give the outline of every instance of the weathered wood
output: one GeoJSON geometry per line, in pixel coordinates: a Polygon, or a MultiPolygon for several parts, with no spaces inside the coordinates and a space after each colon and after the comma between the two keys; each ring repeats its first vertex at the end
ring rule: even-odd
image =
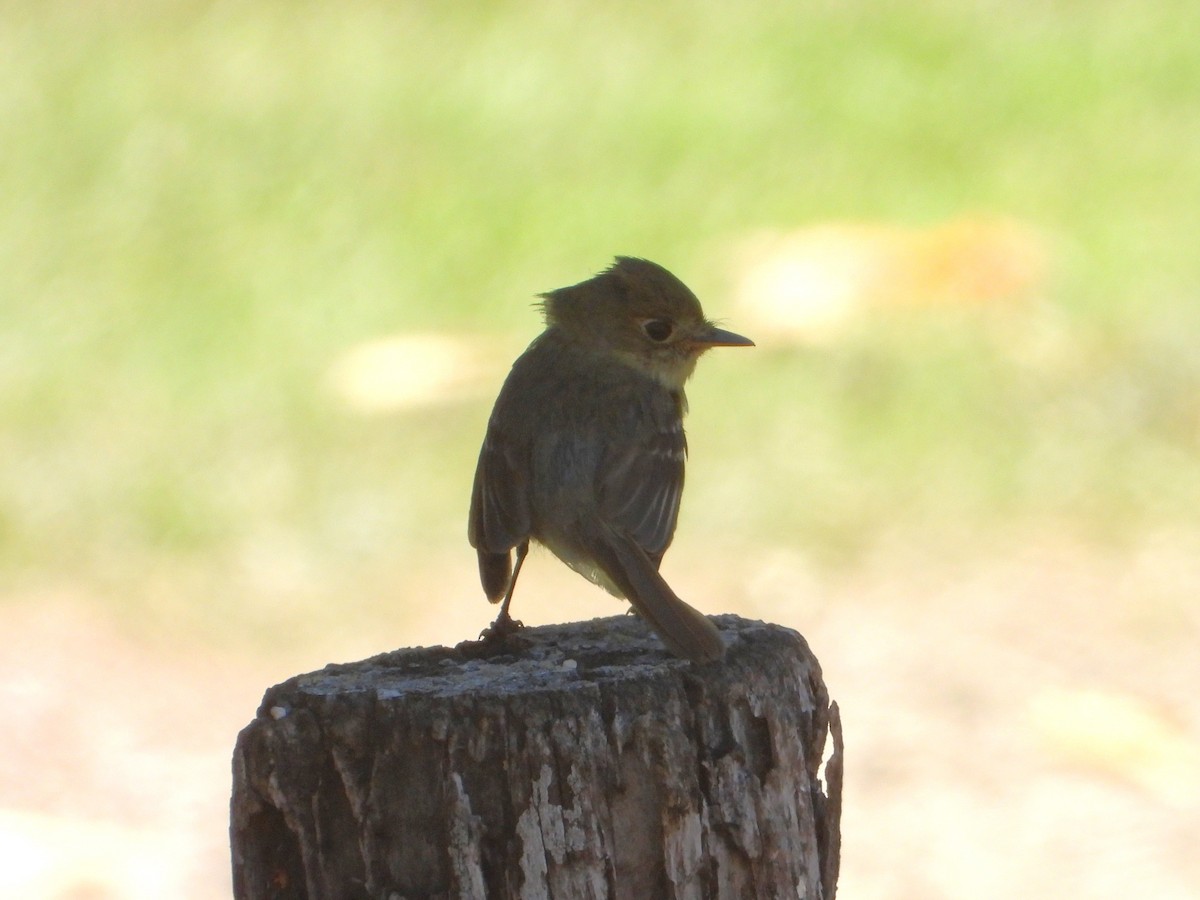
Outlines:
{"type": "Polygon", "coordinates": [[[240,900],[271,898],[558,898],[833,898],[839,851],[841,746],[836,704],[830,704],[817,661],[800,635],[783,628],[724,615],[715,619],[730,647],[724,662],[700,667],[669,657],[639,619],[624,616],[583,623],[525,629],[514,638],[520,649],[481,659],[477,645],[404,650],[295,677],[267,691],[256,718],[240,733],[235,751],[231,830],[235,895],[240,900]],[[819,779],[827,732],[835,750],[819,779]]]}

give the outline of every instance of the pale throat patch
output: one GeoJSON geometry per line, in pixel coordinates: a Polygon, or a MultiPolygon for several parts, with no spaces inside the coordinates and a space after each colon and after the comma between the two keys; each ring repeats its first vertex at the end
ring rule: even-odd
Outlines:
{"type": "Polygon", "coordinates": [[[671,364],[665,364],[660,360],[653,359],[641,354],[616,349],[614,356],[624,364],[646,374],[672,392],[682,392],[685,384],[695,370],[698,354],[671,364]]]}

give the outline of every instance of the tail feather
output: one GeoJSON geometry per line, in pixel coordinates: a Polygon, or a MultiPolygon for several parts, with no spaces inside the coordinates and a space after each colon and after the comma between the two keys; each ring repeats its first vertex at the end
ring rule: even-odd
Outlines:
{"type": "Polygon", "coordinates": [[[709,619],[678,597],[666,582],[648,556],[633,540],[607,529],[589,541],[591,556],[655,631],[673,654],[697,663],[715,662],[724,656],[725,646],[719,632],[709,619]]]}
{"type": "Polygon", "coordinates": [[[507,591],[512,575],[511,552],[507,550],[502,553],[496,553],[483,550],[477,550],[481,583],[488,600],[493,603],[498,603],[507,591]]]}

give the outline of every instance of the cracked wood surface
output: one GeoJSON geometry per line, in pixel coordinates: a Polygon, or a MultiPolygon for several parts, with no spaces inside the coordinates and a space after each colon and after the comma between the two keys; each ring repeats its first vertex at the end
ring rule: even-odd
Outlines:
{"type": "Polygon", "coordinates": [[[239,898],[547,898],[833,898],[839,851],[841,746],[836,704],[830,704],[816,658],[795,631],[731,616],[714,618],[730,648],[724,662],[700,667],[668,656],[638,619],[624,616],[566,625],[523,629],[506,646],[485,651],[477,645],[402,650],[292,678],[268,690],[255,719],[240,733],[235,751],[231,831],[235,894],[239,898]],[[832,752],[820,776],[827,734],[832,734],[832,752]]]}

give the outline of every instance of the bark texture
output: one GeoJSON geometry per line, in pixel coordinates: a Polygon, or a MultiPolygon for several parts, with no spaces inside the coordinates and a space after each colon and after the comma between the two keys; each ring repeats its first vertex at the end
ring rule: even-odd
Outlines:
{"type": "Polygon", "coordinates": [[[235,896],[241,900],[269,898],[404,898],[638,898],[833,898],[840,848],[841,739],[836,704],[830,704],[817,661],[802,638],[788,629],[726,615],[715,619],[730,647],[724,662],[699,667],[670,657],[638,619],[624,616],[568,625],[524,629],[501,648],[472,646],[402,650],[292,678],[268,690],[256,717],[240,734],[235,748],[231,831],[235,896]],[[827,734],[832,734],[832,751],[819,778],[827,734]]]}

